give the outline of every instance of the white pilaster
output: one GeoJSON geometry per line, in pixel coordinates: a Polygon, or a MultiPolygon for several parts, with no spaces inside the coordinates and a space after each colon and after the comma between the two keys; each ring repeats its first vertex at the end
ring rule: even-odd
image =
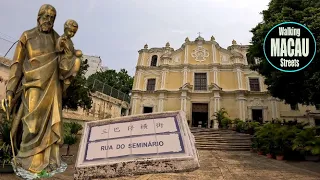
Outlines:
{"type": "Polygon", "coordinates": [[[213,63],[217,63],[216,56],[216,48],[214,44],[212,44],[212,61],[213,63]]]}
{"type": "Polygon", "coordinates": [[[163,112],[163,108],[164,98],[164,93],[160,93],[159,96],[159,103],[158,108],[159,106],[158,111],[159,112],[163,112]]]}
{"type": "Polygon", "coordinates": [[[213,67],[213,82],[218,85],[218,68],[217,67],[213,67]]]}
{"type": "Polygon", "coordinates": [[[142,57],[141,55],[142,58],[140,60],[140,66],[143,66],[144,64],[145,54],[146,53],[142,52],[142,57]]]}
{"type": "Polygon", "coordinates": [[[245,103],[246,99],[243,94],[240,94],[238,98],[236,99],[238,99],[239,113],[239,117],[241,120],[245,120],[246,118],[246,112],[245,103]]]}
{"type": "Polygon", "coordinates": [[[136,84],[135,89],[140,90],[140,86],[141,76],[141,72],[140,69],[137,73],[137,80],[136,84]]]}
{"type": "MultiPolygon", "coordinates": [[[[214,92],[214,113],[218,112],[220,109],[220,96],[219,92],[214,92]]],[[[217,129],[219,128],[218,126],[218,122],[215,118],[214,123],[214,127],[212,128],[217,129]]]]}
{"type": "Polygon", "coordinates": [[[162,73],[161,77],[162,75],[161,79],[162,77],[161,84],[161,89],[165,89],[166,77],[167,71],[165,68],[162,72],[162,73]]]}
{"type": "Polygon", "coordinates": [[[243,89],[243,85],[242,81],[241,70],[242,69],[238,68],[236,70],[237,75],[238,89],[243,89]]]}
{"type": "Polygon", "coordinates": [[[132,107],[131,114],[134,115],[136,114],[136,100],[134,97],[132,100],[132,107]]]}
{"type": "Polygon", "coordinates": [[[183,72],[183,85],[187,83],[187,74],[188,76],[187,71],[187,67],[184,67],[183,72]]]}
{"type": "Polygon", "coordinates": [[[187,92],[183,91],[181,94],[181,108],[180,109],[186,112],[186,108],[187,110],[186,106],[187,92]]]}

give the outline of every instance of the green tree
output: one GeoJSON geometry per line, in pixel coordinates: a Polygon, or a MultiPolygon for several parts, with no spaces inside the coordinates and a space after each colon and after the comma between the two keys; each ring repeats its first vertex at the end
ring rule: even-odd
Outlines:
{"type": "Polygon", "coordinates": [[[85,61],[82,61],[80,69],[77,75],[72,81],[72,82],[65,93],[63,97],[62,103],[62,107],[70,109],[75,110],[79,107],[81,107],[85,109],[90,109],[92,104],[92,100],[90,94],[90,90],[88,86],[87,88],[87,82],[86,77],[84,76],[89,66],[87,60],[83,60],[85,61]]]}
{"type": "Polygon", "coordinates": [[[251,68],[257,71],[265,77],[265,84],[268,85],[268,89],[271,95],[285,101],[288,104],[294,104],[299,103],[307,105],[311,105],[320,104],[320,64],[319,60],[320,40],[320,0],[271,0],[268,9],[262,12],[263,17],[263,21],[251,30],[253,34],[251,42],[252,44],[249,49],[248,58],[249,63],[253,64],[251,68]],[[281,72],[272,67],[267,61],[264,56],[263,49],[263,41],[269,30],[274,26],[284,21],[291,21],[300,23],[306,25],[315,36],[317,43],[317,53],[312,63],[306,69],[293,73],[289,73],[281,72]],[[258,58],[261,60],[259,64],[254,64],[254,57],[258,58]]]}
{"type": "Polygon", "coordinates": [[[91,87],[93,86],[94,82],[94,80],[98,80],[120,91],[124,93],[129,94],[132,88],[133,84],[133,77],[131,77],[125,69],[121,69],[118,73],[116,70],[107,70],[103,72],[97,72],[88,77],[88,86],[91,87]]]}

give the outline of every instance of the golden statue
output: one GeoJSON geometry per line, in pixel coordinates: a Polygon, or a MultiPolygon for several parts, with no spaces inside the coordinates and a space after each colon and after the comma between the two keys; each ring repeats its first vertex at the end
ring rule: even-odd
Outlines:
{"type": "Polygon", "coordinates": [[[80,65],[82,54],[81,50],[75,50],[74,47],[73,43],[71,39],[76,33],[78,29],[78,25],[76,21],[72,20],[67,20],[64,25],[64,33],[59,39],[58,37],[56,48],[58,52],[63,52],[63,53],[60,58],[59,66],[60,72],[60,79],[64,81],[64,85],[63,89],[66,90],[69,85],[70,85],[71,81],[76,75],[80,68],[80,65]]]}
{"type": "Polygon", "coordinates": [[[70,39],[76,32],[78,25],[73,21],[67,21],[65,28],[65,33],[60,39],[58,34],[54,31],[53,27],[56,16],[56,10],[52,5],[45,4],[39,9],[37,20],[37,27],[30,30],[25,31],[20,38],[15,51],[13,59],[13,63],[10,68],[10,75],[6,90],[6,95],[9,109],[13,119],[11,132],[16,155],[15,159],[18,167],[33,173],[38,173],[44,171],[51,172],[61,166],[61,159],[59,149],[63,143],[62,108],[62,93],[70,83],[68,78],[75,76],[79,69],[80,63],[81,51],[74,51],[72,42],[70,39]]]}

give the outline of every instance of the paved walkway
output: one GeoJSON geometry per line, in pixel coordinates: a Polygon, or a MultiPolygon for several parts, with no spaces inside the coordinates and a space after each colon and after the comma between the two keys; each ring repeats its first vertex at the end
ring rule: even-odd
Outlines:
{"type": "MultiPolygon", "coordinates": [[[[248,152],[233,152],[211,151],[199,151],[201,168],[195,171],[186,173],[180,173],[152,174],[140,176],[130,177],[113,178],[109,180],[134,180],[132,179],[141,180],[320,180],[320,163],[304,162],[301,163],[293,162],[288,163],[284,161],[279,161],[272,159],[268,159],[264,156],[260,156],[256,154],[248,152]]],[[[57,175],[54,177],[48,179],[52,180],[73,180],[73,165],[70,165],[66,172],[57,175]]],[[[0,174],[0,180],[19,180],[14,174],[3,175],[5,174],[0,174]]],[[[75,148],[72,152],[76,152],[75,148]]]]}

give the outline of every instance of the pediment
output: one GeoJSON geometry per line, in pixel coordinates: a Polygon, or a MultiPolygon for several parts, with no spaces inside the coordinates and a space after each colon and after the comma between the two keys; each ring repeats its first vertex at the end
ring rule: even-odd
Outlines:
{"type": "Polygon", "coordinates": [[[259,73],[256,71],[251,71],[243,73],[247,76],[259,76],[259,73]]]}
{"type": "Polygon", "coordinates": [[[217,85],[218,84],[212,83],[209,85],[209,90],[212,91],[220,91],[223,89],[217,85]]]}
{"type": "Polygon", "coordinates": [[[181,88],[180,86],[179,90],[192,90],[193,88],[193,86],[189,83],[184,84],[181,88]]]}

